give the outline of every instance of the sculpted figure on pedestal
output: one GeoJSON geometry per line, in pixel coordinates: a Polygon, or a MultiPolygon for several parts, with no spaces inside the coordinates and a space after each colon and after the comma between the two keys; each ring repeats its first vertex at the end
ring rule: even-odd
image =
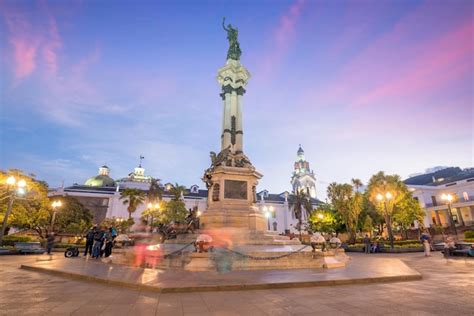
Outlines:
{"type": "Polygon", "coordinates": [[[228,24],[226,28],[225,23],[225,16],[223,19],[222,25],[225,31],[227,31],[227,38],[229,42],[229,47],[227,55],[227,59],[241,60],[240,59],[241,51],[240,46],[238,40],[238,30],[237,28],[233,28],[231,24],[228,24]]]}

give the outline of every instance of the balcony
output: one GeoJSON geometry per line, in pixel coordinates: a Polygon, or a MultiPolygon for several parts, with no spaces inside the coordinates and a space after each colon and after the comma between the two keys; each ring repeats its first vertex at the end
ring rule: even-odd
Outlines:
{"type": "MultiPolygon", "coordinates": [[[[457,200],[452,202],[451,204],[453,207],[460,206],[474,205],[474,195],[471,195],[467,201],[462,197],[457,200]]],[[[436,207],[443,206],[447,206],[447,201],[441,200],[437,201],[436,205],[435,205],[432,203],[425,203],[425,208],[436,207]]]]}

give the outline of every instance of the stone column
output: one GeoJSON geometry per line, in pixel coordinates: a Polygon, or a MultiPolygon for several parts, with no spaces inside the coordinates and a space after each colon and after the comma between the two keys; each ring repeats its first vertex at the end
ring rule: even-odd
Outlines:
{"type": "Polygon", "coordinates": [[[236,141],[235,150],[238,152],[243,152],[243,136],[242,107],[242,95],[238,91],[237,96],[237,107],[236,134],[236,141]]]}
{"type": "Polygon", "coordinates": [[[235,60],[229,59],[224,67],[219,69],[217,79],[222,88],[221,96],[224,101],[224,113],[222,132],[221,150],[222,150],[233,144],[233,152],[243,152],[243,141],[242,118],[242,97],[245,92],[245,87],[250,77],[249,73],[245,67],[241,65],[239,61],[235,60]]]}
{"type": "Polygon", "coordinates": [[[231,121],[232,101],[232,97],[231,93],[232,92],[225,88],[223,92],[224,96],[224,113],[223,122],[222,139],[222,143],[221,150],[222,150],[228,147],[231,143],[231,121]]]}
{"type": "Polygon", "coordinates": [[[460,207],[456,207],[458,217],[459,221],[459,223],[463,226],[465,226],[464,220],[462,214],[461,209],[460,207]]]}

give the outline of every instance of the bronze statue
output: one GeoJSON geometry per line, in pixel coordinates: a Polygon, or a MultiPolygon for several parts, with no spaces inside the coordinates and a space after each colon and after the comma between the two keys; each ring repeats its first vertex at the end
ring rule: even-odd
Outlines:
{"type": "Polygon", "coordinates": [[[225,23],[225,18],[224,16],[222,24],[223,28],[227,33],[227,38],[229,42],[229,47],[227,55],[227,59],[241,60],[240,59],[241,53],[240,46],[238,40],[238,30],[237,28],[233,28],[231,24],[228,24],[226,28],[225,23]]]}

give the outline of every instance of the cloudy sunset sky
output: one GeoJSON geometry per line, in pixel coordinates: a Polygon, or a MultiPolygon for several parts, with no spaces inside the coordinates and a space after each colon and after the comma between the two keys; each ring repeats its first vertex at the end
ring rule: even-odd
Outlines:
{"type": "Polygon", "coordinates": [[[324,197],[328,182],[346,182],[356,176],[364,181],[380,170],[406,176],[433,166],[473,167],[474,49],[474,2],[469,0],[435,1],[189,1],[0,1],[0,169],[18,168],[35,174],[53,187],[83,182],[96,173],[99,165],[108,164],[113,178],[125,177],[137,165],[139,156],[143,154],[146,173],[167,182],[204,186],[200,178],[210,163],[209,152],[219,150],[222,109],[219,86],[216,80],[217,69],[224,66],[228,43],[221,25],[223,16],[238,29],[243,64],[252,74],[244,99],[244,151],[264,177],[258,187],[277,193],[290,189],[290,178],[299,143],[318,179],[318,197],[324,197]]]}

